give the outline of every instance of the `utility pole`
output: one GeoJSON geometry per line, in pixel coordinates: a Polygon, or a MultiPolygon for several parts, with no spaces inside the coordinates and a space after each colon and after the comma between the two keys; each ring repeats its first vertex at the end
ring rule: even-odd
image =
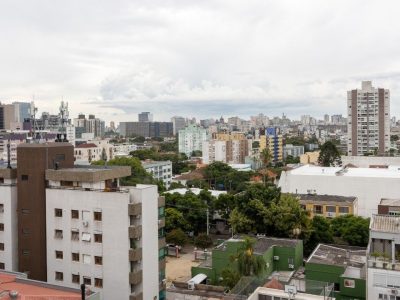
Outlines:
{"type": "Polygon", "coordinates": [[[209,210],[208,206],[206,211],[207,219],[206,224],[207,226],[207,237],[209,234],[209,210]]]}

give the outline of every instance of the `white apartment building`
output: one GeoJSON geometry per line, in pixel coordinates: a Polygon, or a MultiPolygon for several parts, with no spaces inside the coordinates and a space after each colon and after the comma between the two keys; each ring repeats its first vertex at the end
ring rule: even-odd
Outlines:
{"type": "Polygon", "coordinates": [[[124,143],[122,144],[114,144],[114,155],[115,157],[120,156],[129,156],[130,152],[138,150],[138,146],[136,144],[132,144],[124,143]]]}
{"type": "Polygon", "coordinates": [[[305,300],[325,300],[329,298],[322,295],[316,295],[304,293],[297,293],[296,288],[292,286],[285,287],[286,290],[262,287],[258,287],[246,300],[286,300],[290,299],[305,300]]]}
{"type": "Polygon", "coordinates": [[[178,141],[179,145],[179,152],[184,153],[189,157],[191,156],[193,151],[202,151],[203,142],[207,141],[207,130],[203,128],[199,127],[195,125],[189,125],[189,126],[179,131],[178,141]]]}
{"type": "Polygon", "coordinates": [[[358,198],[358,215],[365,217],[370,217],[373,213],[377,213],[378,204],[380,203],[381,198],[400,198],[400,189],[398,188],[400,183],[400,168],[394,166],[386,168],[353,168],[331,167],[321,167],[309,165],[305,165],[291,170],[282,172],[279,182],[279,186],[283,193],[304,194],[311,193],[344,196],[353,196],[358,198]]]}
{"type": "Polygon", "coordinates": [[[159,239],[159,227],[164,225],[163,219],[159,220],[159,199],[156,185],[138,185],[134,187],[119,187],[119,178],[130,175],[130,167],[82,168],[46,170],[46,179],[49,183],[46,193],[47,268],[47,278],[49,283],[75,288],[84,282],[92,290],[101,292],[101,299],[141,300],[146,299],[164,299],[163,284],[160,274],[166,266],[159,263],[164,257],[159,254],[165,245],[165,239],[159,239]]]}
{"type": "Polygon", "coordinates": [[[378,88],[373,87],[371,81],[363,81],[361,89],[352,90],[347,92],[347,105],[348,117],[347,121],[348,129],[348,155],[353,156],[362,155],[366,153],[377,151],[379,155],[389,151],[390,145],[390,93],[388,89],[378,88]]]}
{"type": "Polygon", "coordinates": [[[300,157],[300,155],[304,154],[304,146],[296,146],[291,144],[287,144],[283,146],[283,158],[286,159],[289,155],[293,157],[300,157]]]}
{"type": "Polygon", "coordinates": [[[162,181],[167,189],[168,189],[171,183],[172,179],[172,162],[170,161],[157,161],[145,160],[147,161],[142,161],[142,165],[145,170],[152,175],[154,179],[162,181]]]}
{"type": "Polygon", "coordinates": [[[204,164],[210,164],[215,161],[219,161],[222,162],[227,163],[227,156],[226,141],[223,141],[211,140],[209,141],[204,141],[202,145],[202,160],[204,164]]]}
{"type": "Polygon", "coordinates": [[[0,202],[0,269],[7,270],[18,270],[18,246],[17,201],[17,193],[16,180],[17,174],[16,169],[1,168],[0,171],[0,191],[1,195],[0,202]]]}
{"type": "Polygon", "coordinates": [[[370,224],[370,239],[368,249],[367,289],[367,299],[396,300],[400,298],[400,222],[400,217],[387,215],[373,215],[370,224]]]}

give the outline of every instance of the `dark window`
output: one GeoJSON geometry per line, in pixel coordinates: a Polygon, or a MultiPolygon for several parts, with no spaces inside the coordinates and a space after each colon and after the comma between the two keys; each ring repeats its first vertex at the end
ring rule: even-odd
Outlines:
{"type": "Polygon", "coordinates": [[[73,187],[73,181],[60,181],[60,185],[63,187],[73,187]]]}
{"type": "Polygon", "coordinates": [[[94,257],[95,259],[95,264],[100,265],[102,265],[102,257],[100,256],[96,256],[94,257]]]}
{"type": "Polygon", "coordinates": [[[95,211],[94,214],[94,220],[97,221],[102,221],[102,212],[95,211]]]}
{"type": "Polygon", "coordinates": [[[62,209],[56,208],[55,209],[55,217],[62,217],[62,209]]]}
{"type": "Polygon", "coordinates": [[[80,282],[80,275],[74,274],[72,274],[72,283],[79,284],[80,282]]]}
{"type": "Polygon", "coordinates": [[[71,240],[78,241],[79,241],[79,231],[74,230],[76,231],[71,231],[71,240]]]}
{"type": "Polygon", "coordinates": [[[77,210],[71,210],[71,218],[74,219],[79,219],[79,211],[77,210]]]}
{"type": "Polygon", "coordinates": [[[56,259],[63,259],[63,252],[61,251],[56,251],[58,250],[55,251],[56,259]]]}
{"type": "Polygon", "coordinates": [[[4,204],[0,204],[0,213],[3,213],[4,211],[4,204]]]}
{"type": "Polygon", "coordinates": [[[3,270],[5,269],[5,264],[1,262],[0,263],[0,269],[4,269],[3,270]]]}
{"type": "Polygon", "coordinates": [[[334,283],[334,291],[340,291],[340,284],[338,283],[334,283]]]}
{"type": "Polygon", "coordinates": [[[95,232],[94,237],[94,241],[97,243],[102,243],[102,234],[96,234],[95,232]]]}
{"type": "Polygon", "coordinates": [[[59,281],[63,281],[63,273],[61,272],[55,272],[55,280],[59,281]]]}
{"type": "Polygon", "coordinates": [[[4,224],[2,223],[0,223],[0,231],[4,231],[4,224]]]}
{"type": "Polygon", "coordinates": [[[56,228],[55,233],[55,238],[58,239],[62,239],[63,237],[63,231],[61,230],[57,230],[56,228]]]}
{"type": "Polygon", "coordinates": [[[0,243],[0,251],[4,251],[4,243],[0,243]]]}
{"type": "Polygon", "coordinates": [[[83,283],[86,285],[91,285],[91,278],[89,277],[83,277],[83,283]]]}
{"type": "Polygon", "coordinates": [[[79,253],[72,253],[72,261],[79,262],[79,253]]]}
{"type": "Polygon", "coordinates": [[[95,278],[95,287],[102,288],[103,286],[103,279],[99,278],[95,278]]]}
{"type": "Polygon", "coordinates": [[[58,161],[64,161],[65,159],[65,154],[56,154],[55,160],[58,161]]]}
{"type": "Polygon", "coordinates": [[[27,181],[28,179],[28,175],[21,175],[21,180],[23,181],[27,181]]]}

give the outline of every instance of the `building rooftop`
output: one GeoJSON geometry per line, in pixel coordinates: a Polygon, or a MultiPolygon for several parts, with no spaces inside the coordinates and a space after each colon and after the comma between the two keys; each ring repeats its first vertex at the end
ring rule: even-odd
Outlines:
{"type": "Polygon", "coordinates": [[[204,169],[206,168],[199,168],[190,172],[183,174],[180,175],[175,177],[174,180],[188,180],[203,179],[205,178],[204,169]]]}
{"type": "MultiPolygon", "coordinates": [[[[197,188],[178,188],[176,189],[171,190],[164,192],[171,194],[178,193],[182,195],[186,194],[188,192],[194,193],[195,195],[199,195],[202,190],[203,192],[203,189],[197,188]]],[[[217,197],[222,194],[226,194],[228,192],[226,191],[220,191],[212,190],[208,190],[211,194],[212,196],[217,197]]]]}
{"type": "Polygon", "coordinates": [[[370,226],[370,230],[373,231],[386,232],[391,233],[395,233],[400,234],[400,216],[382,215],[373,215],[371,219],[370,226]]]}
{"type": "Polygon", "coordinates": [[[400,206],[400,199],[392,199],[382,198],[380,202],[380,205],[393,206],[400,206]]]}
{"type": "Polygon", "coordinates": [[[315,194],[294,194],[294,196],[298,197],[303,201],[308,201],[313,202],[317,201],[326,202],[337,202],[348,203],[352,203],[358,198],[354,197],[351,197],[334,195],[330,195],[324,194],[325,195],[315,194]]]}
{"type": "Polygon", "coordinates": [[[327,176],[361,177],[392,178],[400,178],[400,167],[396,166],[390,166],[387,168],[354,168],[332,167],[323,167],[311,165],[303,165],[288,172],[292,175],[327,176]]]}
{"type": "Polygon", "coordinates": [[[270,237],[257,237],[257,241],[254,246],[254,252],[259,254],[263,254],[264,253],[270,248],[274,246],[283,247],[296,247],[299,243],[303,242],[301,240],[289,239],[278,238],[270,237]]]}
{"type": "Polygon", "coordinates": [[[17,148],[47,148],[54,147],[67,146],[72,147],[74,146],[70,143],[66,142],[47,142],[45,143],[22,143],[17,146],[17,148]]]}
{"type": "Polygon", "coordinates": [[[312,254],[310,256],[307,261],[307,263],[325,264],[330,265],[341,266],[345,268],[350,267],[356,268],[360,269],[363,268],[366,262],[366,248],[359,248],[342,246],[319,244],[312,254]]]}
{"type": "Polygon", "coordinates": [[[97,148],[97,145],[93,143],[82,143],[84,144],[80,144],[75,147],[76,148],[97,148]]]}
{"type": "Polygon", "coordinates": [[[50,169],[46,170],[46,180],[61,181],[69,181],[92,182],[97,182],[101,181],[129,176],[131,175],[131,168],[128,166],[88,166],[82,167],[59,169],[50,169]]]}
{"type": "MultiPolygon", "coordinates": [[[[11,290],[17,292],[19,297],[14,299],[42,299],[65,300],[77,300],[81,299],[80,289],[67,288],[59,286],[48,284],[44,282],[35,281],[24,278],[22,274],[16,273],[0,272],[0,285],[1,289],[0,294],[0,299],[4,300],[11,299],[10,294],[11,290]]],[[[92,299],[91,292],[87,296],[87,300],[92,299]]]]}
{"type": "Polygon", "coordinates": [[[163,166],[172,164],[172,162],[168,160],[169,161],[160,161],[146,160],[141,162],[143,167],[148,168],[155,166],[163,166]]]}

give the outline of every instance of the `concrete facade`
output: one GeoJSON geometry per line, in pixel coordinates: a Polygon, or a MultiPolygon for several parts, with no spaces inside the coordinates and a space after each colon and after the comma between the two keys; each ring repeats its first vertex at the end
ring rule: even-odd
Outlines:
{"type": "Polygon", "coordinates": [[[189,125],[189,126],[179,131],[179,136],[178,140],[179,144],[179,152],[184,153],[189,157],[191,157],[193,151],[203,151],[203,142],[207,141],[207,133],[206,129],[199,127],[195,125],[189,125]]]}

